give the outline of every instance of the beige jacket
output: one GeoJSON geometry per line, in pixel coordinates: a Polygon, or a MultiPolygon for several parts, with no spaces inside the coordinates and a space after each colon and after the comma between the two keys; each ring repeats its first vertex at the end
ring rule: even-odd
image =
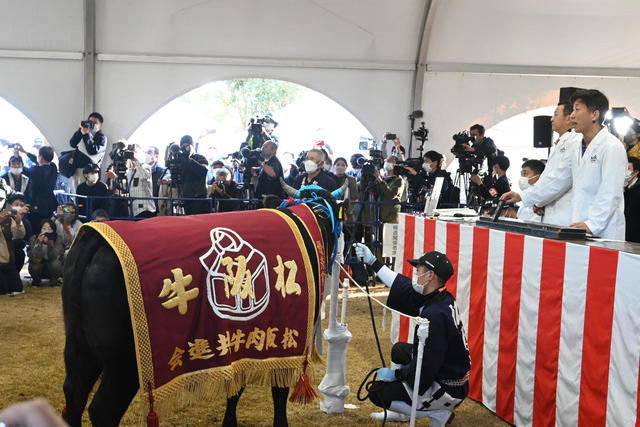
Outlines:
{"type": "MultiPolygon", "coordinates": [[[[10,261],[10,257],[9,246],[8,246],[3,233],[0,232],[0,264],[8,264],[10,261]]],[[[18,225],[15,220],[11,217],[11,233],[14,240],[23,238],[25,235],[25,228],[22,222],[18,225]]]]}

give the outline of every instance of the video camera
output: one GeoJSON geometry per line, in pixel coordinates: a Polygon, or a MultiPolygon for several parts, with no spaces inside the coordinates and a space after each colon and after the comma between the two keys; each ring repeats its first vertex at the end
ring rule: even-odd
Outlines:
{"type": "Polygon", "coordinates": [[[171,179],[171,186],[175,188],[182,183],[183,176],[184,164],[189,160],[189,152],[181,148],[179,144],[172,142],[167,148],[165,156],[165,164],[170,171],[171,179]]]}
{"type": "Polygon", "coordinates": [[[274,128],[278,126],[278,122],[277,122],[271,117],[267,115],[261,117],[257,115],[249,120],[248,129],[247,127],[248,133],[246,140],[249,147],[255,149],[259,148],[264,141],[271,138],[266,134],[263,135],[263,127],[267,124],[272,124],[274,128]]]}
{"type": "Polygon", "coordinates": [[[131,144],[127,145],[122,141],[117,141],[113,146],[112,150],[109,155],[113,162],[113,171],[117,176],[119,180],[124,180],[126,176],[127,166],[127,160],[133,160],[135,156],[135,145],[131,144]]]}
{"type": "Polygon", "coordinates": [[[451,151],[458,160],[459,164],[459,172],[464,173],[477,174],[484,160],[484,156],[475,152],[466,151],[465,145],[468,145],[475,140],[466,130],[453,135],[452,138],[455,142],[453,148],[452,146],[451,151]]]}
{"type": "Polygon", "coordinates": [[[240,153],[242,157],[242,164],[245,169],[250,169],[250,168],[259,166],[260,161],[263,159],[260,148],[252,149],[246,146],[241,148],[240,153]]]}
{"type": "Polygon", "coordinates": [[[397,175],[402,176],[413,177],[406,168],[411,168],[418,172],[420,171],[422,167],[423,159],[419,157],[417,158],[409,158],[405,161],[397,161],[394,168],[394,174],[397,175]]]}

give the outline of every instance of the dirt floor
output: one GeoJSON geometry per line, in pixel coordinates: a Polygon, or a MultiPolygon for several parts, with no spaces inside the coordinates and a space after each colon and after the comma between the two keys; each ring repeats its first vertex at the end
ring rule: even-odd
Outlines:
{"type": "MultiPolygon", "coordinates": [[[[0,296],[0,334],[2,338],[0,353],[0,408],[15,402],[40,396],[49,400],[56,409],[61,408],[64,404],[62,385],[64,379],[63,352],[64,341],[60,294],[60,288],[38,288],[26,287],[26,293],[14,297],[0,296]]],[[[347,381],[351,391],[346,402],[355,405],[355,409],[346,409],[344,415],[328,415],[319,410],[318,401],[306,406],[289,403],[288,414],[290,426],[380,425],[369,419],[369,414],[378,409],[368,402],[359,402],[356,397],[357,390],[364,377],[371,369],[380,365],[372,330],[367,301],[362,294],[354,294],[350,297],[347,321],[349,329],[354,337],[347,350],[347,381]]],[[[270,426],[273,415],[270,390],[264,387],[249,386],[243,395],[238,408],[238,419],[241,426],[270,426]]],[[[188,427],[220,425],[224,411],[225,403],[222,397],[212,402],[202,402],[186,408],[161,421],[163,425],[188,427]]],[[[472,401],[465,401],[457,411],[454,426],[500,426],[507,425],[482,406],[472,401]]],[[[135,404],[132,404],[121,425],[136,425],[139,420],[135,404]]],[[[314,368],[313,385],[318,385],[324,373],[324,364],[317,364],[314,368]]],[[[387,361],[390,350],[388,332],[380,332],[382,346],[387,361]]],[[[373,306],[379,330],[382,322],[382,308],[373,306]]],[[[428,425],[428,421],[420,420],[417,425],[428,425]]]]}

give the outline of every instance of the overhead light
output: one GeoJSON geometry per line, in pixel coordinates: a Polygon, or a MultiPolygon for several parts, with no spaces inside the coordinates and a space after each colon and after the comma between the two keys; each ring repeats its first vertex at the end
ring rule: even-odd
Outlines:
{"type": "Polygon", "coordinates": [[[634,123],[634,121],[626,107],[613,107],[605,116],[605,122],[610,132],[616,135],[620,138],[624,137],[634,123]]]}

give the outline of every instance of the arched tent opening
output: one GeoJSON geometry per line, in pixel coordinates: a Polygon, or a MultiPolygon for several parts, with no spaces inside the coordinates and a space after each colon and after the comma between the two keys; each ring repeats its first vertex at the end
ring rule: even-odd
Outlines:
{"type": "Polygon", "coordinates": [[[157,146],[163,154],[166,146],[187,134],[192,136],[199,152],[205,156],[209,162],[223,158],[238,150],[247,137],[247,125],[250,118],[270,113],[278,125],[272,134],[279,140],[278,155],[282,157],[287,152],[296,156],[302,151],[312,148],[315,141],[323,141],[332,157],[348,157],[357,152],[362,152],[359,141],[372,139],[372,135],[354,115],[330,98],[305,86],[282,80],[249,78],[211,82],[189,91],[173,99],[147,118],[129,137],[128,142],[142,147],[157,146]]]}
{"type": "MultiPolygon", "coordinates": [[[[14,155],[14,148],[16,144],[20,144],[27,152],[35,153],[44,144],[48,144],[42,133],[30,119],[10,102],[0,96],[0,167],[3,174],[8,170],[8,162],[10,157],[14,155]]],[[[23,161],[28,162],[25,156],[23,161]]]]}
{"type": "MultiPolygon", "coordinates": [[[[498,148],[504,152],[505,156],[509,158],[511,163],[507,175],[514,190],[518,190],[517,185],[520,174],[520,167],[525,159],[537,159],[539,160],[548,158],[548,148],[536,148],[533,144],[533,118],[536,116],[552,116],[556,106],[549,106],[547,107],[537,108],[511,117],[498,123],[486,131],[486,135],[496,141],[500,141],[498,148]]],[[[553,139],[557,138],[557,134],[554,134],[553,139]]]]}

